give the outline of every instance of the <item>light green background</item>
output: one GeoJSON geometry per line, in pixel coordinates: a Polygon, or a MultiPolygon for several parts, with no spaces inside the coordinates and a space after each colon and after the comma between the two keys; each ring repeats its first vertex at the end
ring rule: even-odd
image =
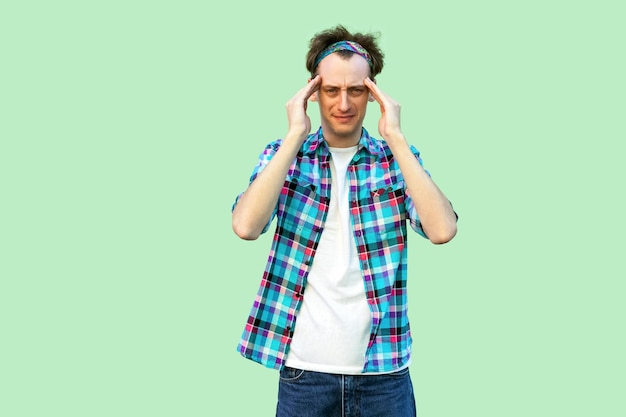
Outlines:
{"type": "MultiPolygon", "coordinates": [[[[448,246],[434,246],[414,235],[410,241],[410,312],[415,343],[412,373],[421,417],[626,416],[624,342],[624,224],[623,215],[625,115],[624,8],[621,1],[315,1],[309,2],[105,1],[4,2],[0,9],[0,415],[8,417],[269,416],[274,414],[277,374],[240,357],[234,350],[259,282],[271,240],[270,233],[255,242],[239,241],[230,230],[230,208],[235,195],[244,189],[257,156],[267,142],[286,133],[285,102],[307,81],[303,57],[312,34],[340,22],[356,31],[380,31],[387,62],[378,85],[402,104],[403,128],[408,139],[421,150],[425,165],[460,213],[459,234],[448,246]]],[[[379,108],[372,104],[366,124],[375,135],[379,108]]],[[[309,107],[314,124],[318,123],[317,106],[309,107]]]]}

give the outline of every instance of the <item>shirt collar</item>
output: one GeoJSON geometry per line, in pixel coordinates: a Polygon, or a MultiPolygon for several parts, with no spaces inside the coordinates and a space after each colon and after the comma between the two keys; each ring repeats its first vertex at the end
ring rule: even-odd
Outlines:
{"type": "MultiPolygon", "coordinates": [[[[305,154],[314,154],[319,148],[321,152],[328,153],[328,146],[323,137],[322,129],[321,127],[314,133],[309,135],[305,141],[302,148],[305,154]]],[[[365,128],[362,128],[362,134],[359,143],[359,147],[367,150],[371,154],[379,157],[383,156],[383,150],[380,142],[371,137],[365,128]]]]}

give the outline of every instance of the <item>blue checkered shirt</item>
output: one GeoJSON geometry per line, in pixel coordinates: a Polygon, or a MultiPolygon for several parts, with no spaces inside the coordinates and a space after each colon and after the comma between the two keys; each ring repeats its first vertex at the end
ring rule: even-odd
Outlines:
{"type": "MultiPolygon", "coordinates": [[[[359,149],[348,167],[350,211],[366,296],[371,312],[370,338],[364,359],[363,372],[391,372],[408,363],[411,351],[411,337],[407,309],[407,221],[416,232],[425,237],[414,205],[406,190],[402,174],[387,144],[372,137],[363,128],[359,149]]],[[[298,312],[305,294],[307,278],[324,226],[329,207],[331,177],[330,152],[320,130],[308,136],[290,167],[273,214],[262,232],[267,232],[274,217],[277,223],[268,261],[238,348],[241,355],[271,368],[282,369],[289,351],[298,312]]],[[[281,144],[281,140],[276,140],[268,145],[262,153],[250,179],[251,183],[273,157],[281,144]]],[[[422,163],[417,149],[410,147],[416,158],[422,163]]]]}

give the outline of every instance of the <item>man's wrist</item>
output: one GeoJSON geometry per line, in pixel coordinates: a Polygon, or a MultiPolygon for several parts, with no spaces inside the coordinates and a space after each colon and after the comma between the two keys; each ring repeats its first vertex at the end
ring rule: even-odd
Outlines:
{"type": "Polygon", "coordinates": [[[408,143],[405,137],[401,131],[399,131],[387,135],[385,139],[389,146],[392,147],[399,145],[408,145],[408,143]]]}
{"type": "Polygon", "coordinates": [[[297,145],[299,148],[306,139],[308,135],[308,133],[303,133],[301,130],[300,132],[289,130],[283,139],[283,143],[287,143],[297,145]]]}

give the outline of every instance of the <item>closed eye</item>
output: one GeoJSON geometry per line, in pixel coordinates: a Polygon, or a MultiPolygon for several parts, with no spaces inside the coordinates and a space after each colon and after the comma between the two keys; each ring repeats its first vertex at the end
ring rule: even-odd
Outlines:
{"type": "Polygon", "coordinates": [[[348,90],[348,94],[352,95],[350,96],[356,97],[360,96],[366,92],[366,88],[364,87],[350,87],[348,90]]]}

